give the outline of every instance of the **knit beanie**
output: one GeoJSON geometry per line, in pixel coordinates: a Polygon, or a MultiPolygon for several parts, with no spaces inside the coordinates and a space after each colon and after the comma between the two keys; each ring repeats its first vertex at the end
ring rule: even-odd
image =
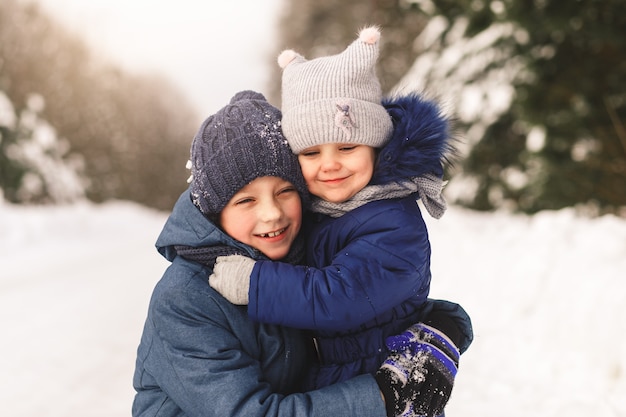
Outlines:
{"type": "Polygon", "coordinates": [[[207,216],[212,217],[221,212],[231,198],[246,185],[257,178],[265,176],[276,176],[292,183],[298,191],[305,206],[308,199],[308,191],[298,163],[297,157],[291,150],[281,130],[281,111],[269,104],[261,93],[250,91],[243,91],[236,94],[231,100],[229,104],[204,121],[194,138],[191,146],[189,167],[192,175],[189,180],[192,202],[207,216]]]}
{"type": "Polygon", "coordinates": [[[380,31],[376,26],[361,30],[357,39],[342,52],[336,55],[307,60],[293,50],[285,50],[278,56],[278,63],[283,68],[282,83],[282,91],[283,131],[293,151],[298,153],[307,148],[326,143],[350,143],[367,145],[377,148],[381,147],[389,140],[393,128],[391,118],[381,104],[382,96],[381,86],[375,72],[375,67],[379,52],[380,31]]]}

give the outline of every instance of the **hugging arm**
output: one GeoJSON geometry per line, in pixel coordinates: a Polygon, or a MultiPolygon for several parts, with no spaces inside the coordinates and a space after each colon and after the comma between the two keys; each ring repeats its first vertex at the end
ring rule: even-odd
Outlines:
{"type": "Polygon", "coordinates": [[[421,223],[406,227],[410,218],[415,224],[415,218],[400,210],[386,212],[386,222],[376,219],[360,224],[345,244],[338,245],[327,265],[319,268],[293,265],[269,261],[257,261],[252,269],[248,285],[248,311],[251,318],[261,322],[285,325],[297,328],[333,331],[343,331],[351,329],[370,320],[413,296],[426,298],[430,282],[430,247],[425,225],[421,223]]]}

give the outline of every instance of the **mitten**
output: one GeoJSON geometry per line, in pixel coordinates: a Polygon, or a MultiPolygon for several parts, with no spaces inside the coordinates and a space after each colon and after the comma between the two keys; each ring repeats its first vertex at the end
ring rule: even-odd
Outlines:
{"type": "Polygon", "coordinates": [[[387,402],[390,397],[392,404],[387,404],[388,416],[390,411],[395,415],[410,416],[436,416],[441,414],[450,397],[458,366],[459,352],[455,345],[440,331],[427,325],[420,323],[412,326],[400,335],[390,337],[386,339],[387,346],[392,353],[383,364],[377,373],[377,381],[394,380],[386,385],[393,387],[393,392],[387,393],[381,388],[387,402]]]}
{"type": "Polygon", "coordinates": [[[231,255],[218,257],[214,266],[213,273],[209,278],[209,284],[230,302],[239,305],[247,305],[249,301],[248,297],[250,282],[250,275],[254,267],[255,263],[254,259],[239,255],[231,255]]]}
{"type": "Polygon", "coordinates": [[[376,373],[375,378],[380,390],[384,396],[387,417],[394,417],[398,416],[407,417],[411,416],[412,406],[410,402],[412,399],[405,396],[405,389],[411,376],[411,369],[413,365],[409,356],[402,353],[392,353],[387,358],[376,373]]]}

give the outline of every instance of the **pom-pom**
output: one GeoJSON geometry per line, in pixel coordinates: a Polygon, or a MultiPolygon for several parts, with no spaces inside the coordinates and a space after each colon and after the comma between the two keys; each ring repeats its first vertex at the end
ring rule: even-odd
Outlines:
{"type": "Polygon", "coordinates": [[[363,42],[372,45],[376,43],[380,38],[381,33],[379,28],[376,26],[373,26],[362,29],[359,34],[359,39],[363,42]]]}
{"type": "Polygon", "coordinates": [[[298,55],[295,51],[291,50],[284,50],[278,57],[277,61],[280,67],[284,69],[284,68],[292,62],[298,55]]]}

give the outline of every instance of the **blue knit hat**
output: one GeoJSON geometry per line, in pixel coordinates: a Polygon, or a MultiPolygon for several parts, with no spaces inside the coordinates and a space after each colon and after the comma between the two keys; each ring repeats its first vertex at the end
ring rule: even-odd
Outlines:
{"type": "Polygon", "coordinates": [[[268,103],[262,94],[252,91],[243,91],[236,94],[231,100],[229,104],[205,120],[193,140],[190,153],[191,185],[191,196],[193,202],[203,214],[210,216],[218,214],[235,194],[254,179],[265,176],[276,176],[292,183],[298,191],[305,206],[308,200],[308,191],[300,169],[297,157],[291,150],[281,131],[281,111],[268,103]]]}

